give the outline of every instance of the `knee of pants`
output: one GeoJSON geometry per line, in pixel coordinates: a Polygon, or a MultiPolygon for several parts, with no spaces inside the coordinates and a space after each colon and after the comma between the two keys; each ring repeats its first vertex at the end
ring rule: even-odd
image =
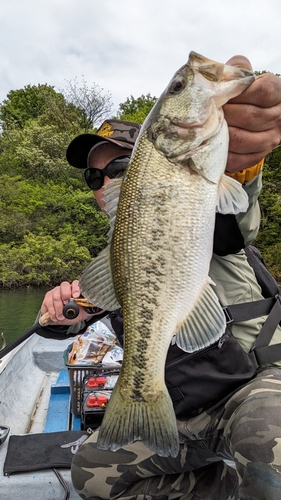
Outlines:
{"type": "Polygon", "coordinates": [[[72,461],[71,468],[71,475],[72,483],[77,492],[81,492],[84,488],[85,482],[87,479],[83,470],[83,468],[81,468],[81,463],[79,463],[80,458],[79,455],[79,450],[78,450],[75,455],[72,461]]]}
{"type": "Polygon", "coordinates": [[[281,392],[278,396],[280,402],[276,405],[276,394],[262,393],[258,398],[254,395],[246,401],[235,411],[228,428],[229,438],[232,451],[235,459],[239,461],[239,456],[243,457],[245,463],[259,461],[266,463],[272,463],[281,464],[281,422],[280,418],[281,404],[281,392]]]}
{"type": "Polygon", "coordinates": [[[107,484],[106,477],[108,473],[108,468],[101,465],[96,461],[92,459],[92,449],[91,445],[84,445],[82,449],[77,451],[73,458],[71,466],[71,477],[73,486],[78,494],[83,498],[91,498],[91,500],[95,500],[108,499],[110,495],[111,485],[107,484]]]}
{"type": "MultiPolygon", "coordinates": [[[[73,485],[77,492],[82,498],[94,500],[106,499],[110,498],[112,488],[116,483],[121,484],[124,473],[128,470],[129,476],[132,469],[135,469],[134,462],[142,462],[149,458],[153,453],[140,442],[128,446],[115,452],[108,450],[101,450],[96,447],[97,433],[93,433],[87,441],[80,446],[72,461],[71,473],[73,485]]],[[[128,481],[128,484],[124,484],[124,488],[135,482],[139,482],[140,478],[137,474],[135,478],[132,472],[132,481],[128,481]]]]}
{"type": "Polygon", "coordinates": [[[239,489],[239,499],[271,500],[280,500],[281,483],[280,466],[279,468],[279,472],[270,464],[261,463],[261,462],[255,463],[248,463],[245,467],[242,473],[242,480],[239,489]]]}
{"type": "Polygon", "coordinates": [[[237,472],[239,477],[239,499],[244,500],[252,499],[259,500],[280,500],[281,480],[281,422],[280,418],[281,402],[281,386],[272,379],[272,383],[261,381],[268,386],[262,388],[260,380],[253,384],[251,390],[247,396],[234,411],[227,429],[227,437],[230,443],[231,453],[235,460],[237,472]]]}

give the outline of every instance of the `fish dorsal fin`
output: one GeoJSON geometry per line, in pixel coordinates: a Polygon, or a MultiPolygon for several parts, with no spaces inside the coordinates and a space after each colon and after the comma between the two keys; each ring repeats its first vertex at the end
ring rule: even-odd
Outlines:
{"type": "Polygon", "coordinates": [[[105,211],[108,213],[109,217],[110,228],[108,234],[108,245],[100,252],[96,258],[92,260],[84,270],[79,280],[79,284],[82,295],[99,308],[111,311],[120,308],[120,305],[116,297],[112,278],[110,252],[111,243],[115,222],[121,186],[122,182],[122,178],[113,180],[111,183],[104,188],[105,211]]]}
{"type": "Polygon", "coordinates": [[[208,281],[205,285],[195,305],[185,320],[180,326],[176,335],[175,342],[183,351],[192,352],[205,348],[219,340],[225,331],[226,323],[224,312],[214,291],[208,281]]]}
{"type": "Polygon", "coordinates": [[[218,187],[218,195],[217,212],[224,214],[237,214],[241,212],[246,212],[249,204],[248,197],[246,192],[238,181],[224,174],[223,174],[220,180],[218,187]]]}

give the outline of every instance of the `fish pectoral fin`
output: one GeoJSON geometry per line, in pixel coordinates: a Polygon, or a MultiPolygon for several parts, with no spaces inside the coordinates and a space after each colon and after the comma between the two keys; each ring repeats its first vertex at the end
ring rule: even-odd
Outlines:
{"type": "Polygon", "coordinates": [[[197,302],[185,320],[180,326],[176,335],[176,343],[183,351],[192,352],[205,348],[219,340],[225,331],[226,323],[224,312],[214,291],[208,282],[204,287],[202,292],[197,302]]]}
{"type": "Polygon", "coordinates": [[[248,197],[246,192],[238,181],[224,174],[223,174],[219,183],[218,188],[218,193],[217,212],[224,214],[237,214],[241,212],[246,212],[249,204],[248,197]]]}
{"type": "Polygon", "coordinates": [[[82,295],[97,307],[110,311],[120,308],[120,304],[119,304],[115,294],[112,277],[110,262],[110,245],[109,245],[93,260],[92,260],[84,270],[79,280],[79,285],[82,295]]]}

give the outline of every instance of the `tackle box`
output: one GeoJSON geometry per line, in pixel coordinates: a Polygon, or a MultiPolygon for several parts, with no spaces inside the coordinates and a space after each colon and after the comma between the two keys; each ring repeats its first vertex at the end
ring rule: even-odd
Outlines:
{"type": "Polygon", "coordinates": [[[64,352],[64,363],[68,370],[70,386],[72,412],[77,416],[81,416],[82,404],[83,404],[84,380],[87,379],[96,377],[110,377],[114,376],[118,377],[121,366],[116,368],[116,364],[94,364],[85,365],[70,364],[68,361],[69,357],[68,356],[72,348],[71,344],[64,352]]]}

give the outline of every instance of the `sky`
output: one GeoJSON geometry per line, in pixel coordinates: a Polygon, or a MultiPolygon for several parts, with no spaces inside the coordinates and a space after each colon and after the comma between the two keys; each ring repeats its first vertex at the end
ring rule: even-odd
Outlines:
{"type": "Polygon", "coordinates": [[[0,21],[0,102],[4,100],[10,90],[20,89],[27,85],[48,84],[59,90],[64,88],[68,80],[86,81],[89,87],[94,83],[99,86],[104,94],[111,93],[114,111],[131,95],[136,98],[149,93],[158,98],[177,70],[187,61],[189,52],[194,51],[219,62],[225,62],[234,54],[243,54],[249,58],[255,70],[265,70],[281,74],[281,0],[275,0],[88,0],[1,0],[0,21]]]}

